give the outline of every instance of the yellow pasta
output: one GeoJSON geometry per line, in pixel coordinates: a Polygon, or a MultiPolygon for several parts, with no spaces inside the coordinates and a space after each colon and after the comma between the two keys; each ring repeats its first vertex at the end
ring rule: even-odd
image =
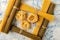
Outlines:
{"type": "Polygon", "coordinates": [[[30,28],[30,23],[27,21],[22,21],[21,25],[24,30],[26,30],[30,28]]]}
{"type": "Polygon", "coordinates": [[[15,17],[17,21],[18,19],[19,21],[22,20],[20,21],[26,20],[26,12],[22,11],[19,11],[16,15],[15,17]]]}
{"type": "MultiPolygon", "coordinates": [[[[42,14],[38,12],[39,14],[38,15],[39,15],[39,21],[36,23],[36,27],[34,28],[33,33],[34,35],[38,35],[39,30],[41,27],[44,18],[42,17],[42,15],[40,16],[39,14],[42,14]]],[[[50,2],[50,0],[44,0],[44,2],[42,6],[42,9],[38,11],[47,12],[51,2],[50,2]]],[[[32,38],[31,40],[33,40],[32,38]]]]}
{"type": "Polygon", "coordinates": [[[3,31],[4,28],[8,18],[13,7],[16,0],[9,0],[8,5],[3,18],[0,26],[0,32],[3,31]]]}
{"type": "Polygon", "coordinates": [[[37,9],[25,4],[21,3],[20,10],[22,10],[33,13],[37,13],[37,9]]]}
{"type": "Polygon", "coordinates": [[[27,19],[29,21],[27,22],[34,23],[38,21],[38,15],[36,14],[31,13],[31,15],[30,13],[27,19]]]}
{"type": "Polygon", "coordinates": [[[53,21],[54,20],[54,16],[50,14],[48,14],[44,12],[41,12],[41,10],[38,14],[49,21],[53,21]],[[40,13],[41,13],[41,14],[40,15],[40,13]]]}

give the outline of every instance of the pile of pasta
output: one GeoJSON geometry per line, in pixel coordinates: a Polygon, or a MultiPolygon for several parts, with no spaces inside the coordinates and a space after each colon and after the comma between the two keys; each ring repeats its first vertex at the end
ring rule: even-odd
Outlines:
{"type": "Polygon", "coordinates": [[[23,11],[18,11],[15,17],[17,19],[15,20],[21,21],[21,27],[25,30],[29,29],[31,27],[30,24],[31,23],[36,23],[38,20],[38,14],[32,13],[28,15],[27,12],[23,11]]]}

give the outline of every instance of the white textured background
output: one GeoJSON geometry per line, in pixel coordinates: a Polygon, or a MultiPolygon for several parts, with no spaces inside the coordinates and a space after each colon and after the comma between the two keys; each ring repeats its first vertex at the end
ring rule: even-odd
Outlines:
{"type": "MultiPolygon", "coordinates": [[[[60,0],[50,0],[56,4],[56,6],[54,12],[55,20],[54,21],[49,23],[48,28],[46,32],[44,38],[43,36],[43,40],[60,40],[60,0]]],[[[30,39],[24,36],[13,32],[9,32],[9,34],[0,33],[0,40],[28,40],[30,39]]],[[[25,3],[31,6],[38,8],[38,9],[41,8],[42,0],[24,0],[25,3]]],[[[7,2],[9,1],[5,0],[0,0],[0,20],[1,20],[4,14],[5,8],[6,10],[7,2]]]]}

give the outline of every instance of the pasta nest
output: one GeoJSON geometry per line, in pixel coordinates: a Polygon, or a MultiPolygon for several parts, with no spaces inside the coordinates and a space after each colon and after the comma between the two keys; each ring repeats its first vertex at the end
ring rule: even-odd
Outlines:
{"type": "Polygon", "coordinates": [[[34,23],[38,21],[38,15],[36,14],[31,13],[28,17],[27,19],[29,21],[27,22],[34,23]]]}

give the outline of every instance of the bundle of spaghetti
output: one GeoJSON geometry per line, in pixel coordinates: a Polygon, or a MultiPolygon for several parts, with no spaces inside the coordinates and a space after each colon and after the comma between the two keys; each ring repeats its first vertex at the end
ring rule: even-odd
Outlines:
{"type": "Polygon", "coordinates": [[[3,32],[8,33],[11,27],[13,19],[14,19],[15,15],[18,11],[21,3],[21,0],[16,0],[16,1],[11,12],[6,24],[3,32]]]}
{"type": "Polygon", "coordinates": [[[3,31],[7,21],[11,12],[16,0],[9,0],[7,8],[5,12],[4,16],[0,25],[0,32],[2,32],[3,31]]]}
{"type": "MultiPolygon", "coordinates": [[[[48,26],[49,21],[46,19],[44,19],[42,26],[41,24],[41,29],[39,30],[39,34],[38,35],[42,38],[43,37],[46,30],[48,26]]],[[[48,13],[52,15],[53,15],[54,7],[55,9],[55,4],[53,3],[51,3],[47,13],[48,13]]]]}

